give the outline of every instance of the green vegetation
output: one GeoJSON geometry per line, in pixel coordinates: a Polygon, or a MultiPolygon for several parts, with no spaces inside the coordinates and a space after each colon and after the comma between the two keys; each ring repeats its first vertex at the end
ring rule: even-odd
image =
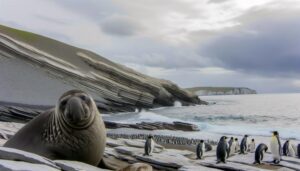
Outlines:
{"type": "Polygon", "coordinates": [[[18,39],[26,42],[30,42],[34,41],[38,39],[38,35],[29,32],[16,29],[7,27],[2,25],[0,25],[0,31],[6,33],[6,34],[18,39]]]}

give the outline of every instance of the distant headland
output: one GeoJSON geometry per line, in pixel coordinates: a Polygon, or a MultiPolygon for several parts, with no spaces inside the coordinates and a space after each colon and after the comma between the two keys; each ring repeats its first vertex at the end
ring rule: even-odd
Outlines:
{"type": "Polygon", "coordinates": [[[191,87],[193,88],[188,88],[186,89],[194,93],[195,93],[200,96],[200,95],[204,96],[209,95],[233,95],[250,94],[257,94],[256,90],[250,89],[251,88],[241,87],[191,87]]]}

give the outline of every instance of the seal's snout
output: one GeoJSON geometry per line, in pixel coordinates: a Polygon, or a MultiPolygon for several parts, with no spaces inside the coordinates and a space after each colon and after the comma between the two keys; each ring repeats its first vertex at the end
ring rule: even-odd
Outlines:
{"type": "Polygon", "coordinates": [[[76,97],[71,97],[67,102],[66,107],[64,113],[67,119],[73,123],[77,123],[83,120],[86,114],[85,113],[84,107],[80,98],[76,97]]]}

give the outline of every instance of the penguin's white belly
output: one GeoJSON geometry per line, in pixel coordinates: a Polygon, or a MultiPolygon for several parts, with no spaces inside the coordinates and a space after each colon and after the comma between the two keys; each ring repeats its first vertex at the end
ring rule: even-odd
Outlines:
{"type": "Polygon", "coordinates": [[[280,153],[279,146],[277,138],[273,137],[272,137],[270,145],[271,149],[271,153],[272,153],[274,159],[279,160],[280,160],[280,153]]]}
{"type": "Polygon", "coordinates": [[[230,154],[234,154],[236,151],[236,142],[233,142],[230,148],[230,154]]]}
{"type": "Polygon", "coordinates": [[[204,155],[205,151],[205,144],[203,142],[202,149],[202,157],[204,155]]]}
{"type": "Polygon", "coordinates": [[[251,153],[254,153],[255,151],[255,143],[251,143],[249,148],[251,153]]]}
{"type": "Polygon", "coordinates": [[[151,148],[150,149],[150,154],[153,152],[154,148],[155,145],[153,140],[151,138],[150,145],[151,148]]]}
{"type": "Polygon", "coordinates": [[[295,157],[296,155],[294,149],[290,143],[289,142],[288,151],[289,151],[288,156],[295,157]]]}

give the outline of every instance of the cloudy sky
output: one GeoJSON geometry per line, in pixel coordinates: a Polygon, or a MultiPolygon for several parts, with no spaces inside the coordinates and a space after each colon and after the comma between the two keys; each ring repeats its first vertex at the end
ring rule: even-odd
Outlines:
{"type": "Polygon", "coordinates": [[[162,0],[34,0],[0,0],[0,24],[39,33],[67,43],[94,51],[105,57],[133,68],[148,75],[171,80],[183,87],[202,86],[240,86],[249,87],[257,90],[261,93],[269,93],[300,92],[300,0],[162,0]]]}

